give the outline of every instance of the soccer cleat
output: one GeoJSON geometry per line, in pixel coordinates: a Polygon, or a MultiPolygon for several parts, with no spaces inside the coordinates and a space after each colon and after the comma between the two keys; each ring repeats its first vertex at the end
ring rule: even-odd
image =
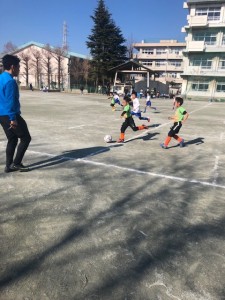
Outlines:
{"type": "Polygon", "coordinates": [[[124,143],[124,139],[119,139],[118,138],[117,143],[124,143]]]}
{"type": "MultiPolygon", "coordinates": [[[[143,124],[142,123],[143,129],[149,129],[148,126],[147,126],[143,124]]],[[[148,123],[150,120],[149,118],[149,120],[148,123]]]]}
{"type": "Polygon", "coordinates": [[[22,163],[18,164],[13,164],[15,163],[11,164],[10,169],[13,171],[27,172],[30,171],[29,167],[24,166],[22,163]]]}
{"type": "Polygon", "coordinates": [[[166,149],[168,149],[168,147],[163,143],[160,144],[161,148],[166,149]]]}
{"type": "Polygon", "coordinates": [[[184,143],[184,139],[182,139],[182,140],[179,144],[181,148],[185,146],[184,143]]]}

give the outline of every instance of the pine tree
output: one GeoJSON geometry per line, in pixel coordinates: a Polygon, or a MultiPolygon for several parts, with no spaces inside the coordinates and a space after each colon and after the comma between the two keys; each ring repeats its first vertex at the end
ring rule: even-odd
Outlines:
{"type": "Polygon", "coordinates": [[[94,12],[94,16],[91,16],[94,22],[94,26],[92,30],[92,34],[88,36],[87,46],[90,50],[90,53],[92,57],[91,63],[92,69],[92,74],[96,81],[96,86],[100,83],[104,85],[104,83],[108,76],[108,70],[126,61],[126,54],[127,50],[125,44],[124,46],[125,39],[124,39],[120,29],[111,18],[111,15],[108,10],[105,6],[104,0],[99,0],[98,5],[94,12]]]}

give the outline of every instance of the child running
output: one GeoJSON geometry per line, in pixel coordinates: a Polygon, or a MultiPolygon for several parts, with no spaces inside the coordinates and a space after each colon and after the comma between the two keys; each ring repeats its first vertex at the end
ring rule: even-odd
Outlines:
{"type": "Polygon", "coordinates": [[[151,105],[150,94],[151,93],[147,92],[146,103],[146,104],[145,108],[143,112],[145,113],[147,109],[148,106],[150,108],[156,110],[156,107],[152,107],[151,105]]]}
{"type": "Polygon", "coordinates": [[[159,145],[164,149],[168,149],[168,145],[172,138],[172,137],[178,141],[180,146],[180,147],[184,147],[184,139],[180,137],[177,135],[182,126],[182,125],[187,119],[189,115],[188,114],[185,109],[185,108],[182,107],[183,102],[183,98],[179,97],[175,97],[175,103],[176,111],[174,116],[167,118],[174,121],[174,123],[172,127],[171,127],[167,137],[163,143],[159,145]]]}
{"type": "Polygon", "coordinates": [[[116,92],[114,93],[110,93],[109,99],[111,99],[111,104],[110,104],[112,108],[113,111],[115,111],[115,104],[117,104],[121,106],[122,106],[120,102],[118,94],[116,92]]]}
{"type": "Polygon", "coordinates": [[[140,105],[139,99],[137,98],[137,94],[134,90],[131,95],[131,98],[133,109],[131,113],[133,115],[137,117],[141,120],[148,120],[146,121],[150,122],[150,118],[144,117],[141,116],[140,105]]]}
{"type": "Polygon", "coordinates": [[[144,125],[138,126],[136,126],[131,114],[130,102],[130,98],[127,96],[125,96],[123,100],[122,104],[124,108],[122,113],[121,116],[121,117],[125,118],[125,120],[122,125],[121,127],[121,131],[119,140],[116,142],[121,143],[125,142],[124,141],[126,128],[130,126],[131,127],[133,131],[143,130],[144,129],[148,129],[148,127],[144,125]]]}

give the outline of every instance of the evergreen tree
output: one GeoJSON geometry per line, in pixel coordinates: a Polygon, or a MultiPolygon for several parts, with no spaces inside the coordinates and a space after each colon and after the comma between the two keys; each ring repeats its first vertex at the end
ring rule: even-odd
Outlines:
{"type": "Polygon", "coordinates": [[[125,62],[127,49],[125,45],[124,46],[125,39],[124,39],[120,29],[111,18],[111,15],[108,10],[105,6],[104,0],[98,0],[98,5],[94,12],[94,16],[91,16],[94,22],[94,26],[92,30],[92,34],[88,36],[87,46],[90,50],[90,53],[92,57],[91,63],[92,69],[92,74],[96,81],[96,86],[100,83],[104,85],[104,83],[108,76],[108,70],[113,67],[122,63],[125,62]]]}

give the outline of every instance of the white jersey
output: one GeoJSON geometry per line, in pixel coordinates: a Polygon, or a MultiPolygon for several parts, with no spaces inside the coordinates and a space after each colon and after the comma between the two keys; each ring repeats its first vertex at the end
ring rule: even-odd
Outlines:
{"type": "Polygon", "coordinates": [[[140,105],[138,97],[137,99],[136,97],[133,101],[133,112],[135,113],[139,113],[140,111],[140,105]]]}

